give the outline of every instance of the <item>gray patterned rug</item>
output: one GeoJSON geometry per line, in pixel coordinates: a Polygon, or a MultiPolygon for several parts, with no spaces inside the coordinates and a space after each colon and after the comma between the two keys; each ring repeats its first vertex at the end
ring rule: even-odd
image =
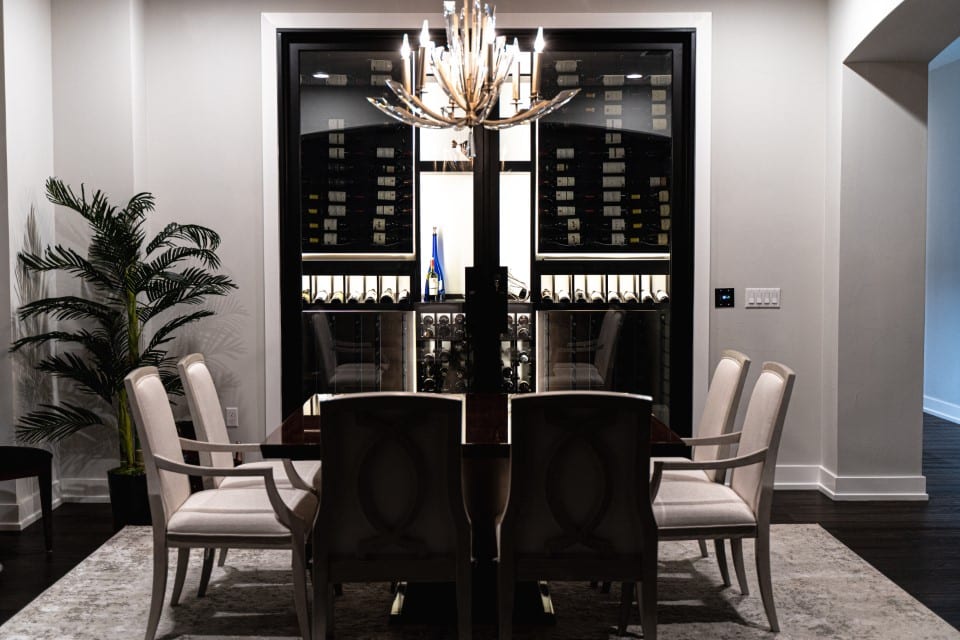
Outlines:
{"type": "MultiPolygon", "coordinates": [[[[816,525],[776,525],[772,532],[774,590],[782,629],[778,637],[769,633],[752,568],[752,544],[744,544],[751,595],[742,597],[736,587],[723,589],[714,557],[702,559],[695,543],[661,543],[659,578],[659,637],[663,639],[835,638],[840,639],[919,639],[960,638],[958,632],[816,525]]],[[[151,531],[144,527],[127,527],[0,628],[0,640],[105,640],[142,638],[149,599],[151,576],[151,531]]],[[[180,607],[165,606],[157,638],[167,640],[244,638],[255,639],[297,637],[288,570],[289,552],[230,550],[226,568],[215,568],[207,598],[194,597],[199,571],[199,551],[192,561],[180,607]]],[[[557,617],[555,627],[519,627],[514,635],[521,640],[612,639],[619,598],[618,586],[604,595],[582,583],[551,583],[557,617]]],[[[387,624],[390,596],[387,585],[370,585],[345,585],[345,594],[335,602],[337,638],[373,640],[415,640],[453,637],[452,627],[387,624]]],[[[476,625],[474,638],[493,639],[496,634],[492,626],[476,625]]],[[[639,627],[631,627],[631,637],[640,636],[639,627]]],[[[172,584],[172,563],[167,598],[172,584]]]]}

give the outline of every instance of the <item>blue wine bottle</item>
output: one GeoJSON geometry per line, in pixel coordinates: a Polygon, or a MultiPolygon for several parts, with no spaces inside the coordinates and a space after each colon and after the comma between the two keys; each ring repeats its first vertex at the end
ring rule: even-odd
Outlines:
{"type": "Polygon", "coordinates": [[[435,293],[435,299],[442,302],[445,298],[445,276],[438,250],[437,226],[434,226],[432,240],[432,258],[438,281],[437,286],[439,287],[435,293]]]}

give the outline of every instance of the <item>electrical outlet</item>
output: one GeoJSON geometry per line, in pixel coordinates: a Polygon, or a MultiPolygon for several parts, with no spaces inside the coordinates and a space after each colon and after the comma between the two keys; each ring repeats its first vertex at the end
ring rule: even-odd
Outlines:
{"type": "Polygon", "coordinates": [[[225,421],[227,427],[239,427],[239,411],[237,407],[226,407],[225,414],[226,412],[225,421]]]}

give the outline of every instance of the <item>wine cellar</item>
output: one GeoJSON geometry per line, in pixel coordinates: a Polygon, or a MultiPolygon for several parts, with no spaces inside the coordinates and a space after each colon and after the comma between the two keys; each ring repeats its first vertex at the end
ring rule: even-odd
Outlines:
{"type": "MultiPolygon", "coordinates": [[[[555,31],[537,63],[544,94],[578,88],[575,98],[537,122],[502,130],[434,130],[404,125],[376,111],[365,99],[385,95],[387,78],[400,82],[402,70],[397,48],[403,34],[391,31],[317,31],[283,33],[281,259],[284,412],[300,405],[310,394],[385,391],[519,393],[573,389],[621,391],[651,395],[657,418],[689,430],[691,403],[693,231],[692,192],[692,32],[671,30],[555,31]]],[[[519,85],[530,88],[533,63],[529,54],[519,61],[519,85]]],[[[500,94],[501,115],[520,104],[517,88],[500,94]]],[[[440,112],[439,95],[426,77],[421,99],[440,112]]],[[[517,31],[506,34],[529,50],[534,33],[517,31]]]]}

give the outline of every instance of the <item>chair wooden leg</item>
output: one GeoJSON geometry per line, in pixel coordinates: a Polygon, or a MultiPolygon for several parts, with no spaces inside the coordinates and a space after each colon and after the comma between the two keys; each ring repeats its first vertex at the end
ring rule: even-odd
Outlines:
{"type": "Polygon", "coordinates": [[[701,557],[706,558],[708,557],[708,553],[707,542],[703,538],[698,540],[701,556],[701,557]]]}
{"type": "Polygon", "coordinates": [[[457,561],[456,589],[457,601],[458,636],[459,640],[469,640],[472,636],[472,604],[471,569],[468,554],[462,553],[457,561]]]}
{"type": "Polygon", "coordinates": [[[618,636],[624,636],[626,633],[626,629],[629,622],[629,617],[633,602],[633,596],[635,585],[633,582],[621,582],[621,599],[617,632],[618,636]]]}
{"type": "Polygon", "coordinates": [[[201,573],[198,589],[198,598],[205,597],[212,571],[216,550],[212,548],[206,548],[204,551],[201,573]]]}
{"type": "Polygon", "coordinates": [[[741,538],[732,538],[730,541],[734,567],[738,580],[739,585],[742,595],[749,595],[749,589],[745,573],[741,538]]]}
{"type": "Polygon", "coordinates": [[[509,559],[505,558],[501,549],[500,562],[497,569],[498,613],[498,640],[510,640],[512,636],[512,628],[515,592],[515,581],[514,568],[509,559]]]}
{"type": "Polygon", "coordinates": [[[154,640],[159,622],[165,593],[168,568],[168,549],[164,540],[155,537],[154,541],[153,564],[153,579],[151,601],[144,640],[154,640]]]}
{"type": "Polygon", "coordinates": [[[312,571],[313,607],[313,639],[318,640],[325,640],[328,636],[332,636],[333,610],[333,603],[332,590],[329,583],[329,573],[326,558],[320,557],[319,552],[320,547],[317,543],[317,538],[314,534],[312,571]]]}
{"type": "Polygon", "coordinates": [[[45,542],[46,550],[48,553],[53,551],[52,531],[52,484],[51,473],[49,466],[38,475],[38,477],[45,542]]]}
{"type": "Polygon", "coordinates": [[[657,583],[658,569],[658,543],[656,539],[644,542],[644,552],[641,582],[637,585],[638,593],[638,603],[641,615],[641,622],[644,640],[656,640],[657,634],[657,601],[658,587],[657,583]]]}
{"type": "Polygon", "coordinates": [[[190,555],[190,548],[180,547],[178,551],[177,565],[175,575],[173,590],[171,598],[171,606],[177,606],[181,595],[190,555]]]}
{"type": "Polygon", "coordinates": [[[220,551],[219,558],[217,563],[219,567],[224,567],[227,555],[228,548],[221,548],[220,551]]]}
{"type": "Polygon", "coordinates": [[[757,570],[761,595],[765,611],[772,631],[780,632],[773,595],[771,578],[770,561],[769,529],[761,527],[757,537],[755,550],[757,570]]]}
{"type": "Polygon", "coordinates": [[[727,562],[723,538],[714,540],[718,566],[721,574],[724,587],[729,587],[731,584],[727,562]]]}
{"type": "Polygon", "coordinates": [[[294,601],[301,634],[304,640],[310,640],[311,629],[307,601],[306,568],[305,547],[303,535],[293,535],[292,554],[292,570],[294,594],[294,601]]]}

